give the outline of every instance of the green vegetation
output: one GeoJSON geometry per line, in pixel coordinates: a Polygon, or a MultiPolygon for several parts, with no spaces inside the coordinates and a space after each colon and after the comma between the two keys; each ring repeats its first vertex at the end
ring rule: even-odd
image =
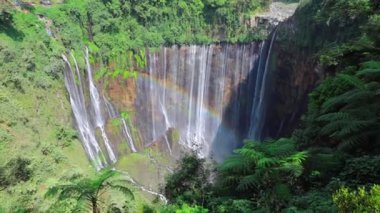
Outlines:
{"type": "Polygon", "coordinates": [[[306,152],[297,152],[295,148],[295,142],[289,139],[278,139],[280,140],[263,142],[261,145],[256,142],[247,142],[243,148],[236,150],[236,154],[227,159],[218,169],[219,174],[217,186],[218,190],[223,194],[233,194],[241,198],[253,201],[259,205],[275,211],[280,209],[291,196],[291,189],[297,187],[297,180],[301,175],[303,171],[302,164],[306,157],[306,152]]]}
{"type": "Polygon", "coordinates": [[[199,204],[204,207],[204,202],[208,202],[210,195],[210,182],[209,178],[210,174],[209,170],[206,167],[204,160],[198,159],[195,153],[191,153],[183,157],[180,162],[179,166],[174,172],[167,180],[164,190],[166,197],[173,202],[183,202],[191,204],[199,204]]]}
{"type": "Polygon", "coordinates": [[[12,185],[18,184],[19,182],[24,181],[28,181],[31,177],[33,172],[30,168],[31,160],[22,158],[18,157],[20,158],[10,160],[5,166],[0,168],[0,186],[3,190],[12,185]]]}
{"type": "Polygon", "coordinates": [[[339,212],[376,212],[380,211],[380,185],[375,185],[367,192],[364,187],[360,187],[357,191],[352,191],[344,186],[333,194],[333,198],[334,202],[338,207],[339,212]]]}
{"type": "MultiPolygon", "coordinates": [[[[380,36],[379,1],[375,0],[304,0],[295,17],[299,28],[294,37],[284,34],[279,35],[283,40],[314,53],[324,67],[328,76],[310,95],[308,108],[298,129],[289,138],[271,139],[261,143],[248,141],[228,159],[213,169],[210,163],[191,154],[184,157],[172,174],[168,176],[163,190],[170,204],[159,208],[147,206],[147,199],[137,192],[131,192],[132,186],[113,178],[116,173],[108,170],[95,175],[82,149],[76,131],[71,128],[70,109],[62,78],[63,66],[61,55],[68,49],[80,56],[85,45],[90,48],[92,63],[100,65],[95,78],[112,77],[135,78],[146,63],[145,48],[176,44],[223,42],[244,42],[262,39],[264,35],[260,29],[252,31],[246,23],[253,14],[265,9],[270,1],[258,0],[162,0],[158,1],[90,0],[68,0],[61,4],[46,6],[36,5],[16,8],[7,1],[0,2],[0,211],[31,212],[70,212],[78,207],[86,207],[94,212],[104,211],[113,212],[276,212],[379,212],[380,150],[380,36]],[[46,21],[52,20],[52,38],[46,31],[46,24],[36,16],[42,14],[46,21]],[[111,188],[117,189],[115,193],[107,192],[111,188]]],[[[150,150],[144,154],[134,154],[121,158],[117,166],[122,169],[127,168],[145,183],[155,182],[160,176],[145,177],[139,172],[142,166],[153,173],[157,168],[152,163],[150,150]]],[[[178,129],[171,129],[168,133],[169,139],[173,144],[179,141],[178,129]]],[[[122,117],[128,121],[132,115],[123,111],[122,117]]],[[[84,66],[84,62],[79,60],[79,66],[84,66]]]]}
{"type": "Polygon", "coordinates": [[[49,188],[45,196],[53,196],[58,195],[58,202],[64,201],[68,199],[74,199],[76,202],[73,209],[66,209],[72,211],[83,211],[90,210],[95,213],[100,212],[102,206],[104,210],[104,205],[106,203],[101,201],[104,199],[106,193],[110,191],[117,191],[121,192],[126,196],[134,199],[133,193],[130,189],[125,186],[126,185],[125,180],[112,180],[110,179],[118,174],[111,170],[104,170],[93,179],[83,178],[85,179],[79,179],[78,177],[74,176],[69,184],[63,184],[49,188]]]}
{"type": "MultiPolygon", "coordinates": [[[[207,200],[200,202],[189,202],[189,198],[177,200],[180,196],[170,201],[180,206],[183,202],[204,207],[212,212],[379,212],[379,189],[380,173],[379,169],[380,143],[380,101],[379,96],[380,86],[379,15],[379,2],[367,0],[359,1],[354,0],[320,1],[301,1],[302,6],[294,16],[298,28],[296,33],[286,31],[279,36],[281,41],[298,47],[314,55],[324,67],[328,76],[311,93],[309,97],[308,109],[302,119],[300,126],[290,137],[275,140],[271,139],[260,143],[246,142],[242,148],[235,150],[235,154],[216,167],[215,180],[211,185],[207,200]]],[[[180,175],[174,172],[166,182],[174,189],[172,184],[180,175]]],[[[197,192],[198,188],[193,187],[190,194],[197,192]]],[[[197,179],[192,176],[187,181],[197,179]]],[[[165,192],[169,195],[173,192],[165,192]]]]}
{"type": "Polygon", "coordinates": [[[48,7],[37,7],[34,13],[42,13],[52,20],[62,42],[66,47],[77,48],[85,44],[95,47],[92,52],[96,49],[100,58],[106,63],[113,62],[128,50],[134,50],[146,47],[157,47],[162,45],[218,42],[222,41],[243,42],[263,38],[257,33],[252,32],[245,23],[253,14],[267,7],[270,1],[258,0],[235,0],[231,1],[219,0],[207,0],[185,1],[181,0],[165,1],[122,1],[116,0],[110,1],[88,0],[83,1],[67,0],[65,4],[48,7]]]}

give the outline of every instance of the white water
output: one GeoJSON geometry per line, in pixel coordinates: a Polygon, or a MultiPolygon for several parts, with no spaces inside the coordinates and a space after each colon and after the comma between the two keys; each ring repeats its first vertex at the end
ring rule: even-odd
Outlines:
{"type": "Polygon", "coordinates": [[[117,159],[112,149],[107,135],[105,131],[105,122],[100,108],[101,106],[101,102],[98,91],[94,84],[92,74],[92,69],[89,60],[89,56],[88,49],[86,46],[85,53],[85,57],[86,67],[88,78],[89,84],[89,88],[92,106],[94,110],[94,115],[95,123],[96,127],[99,127],[104,143],[108,153],[108,156],[113,163],[114,163],[118,160],[117,159]]]}
{"type": "Polygon", "coordinates": [[[190,149],[199,151],[201,157],[209,156],[214,151],[213,147],[216,142],[217,138],[222,138],[225,142],[229,141],[232,147],[237,147],[238,139],[233,130],[239,126],[239,116],[242,99],[248,97],[238,97],[243,95],[238,93],[242,83],[249,80],[248,74],[252,71],[258,56],[259,45],[253,43],[246,45],[205,45],[201,46],[193,45],[180,47],[176,46],[162,48],[161,51],[148,53],[148,59],[147,76],[139,76],[137,84],[137,97],[136,106],[149,106],[147,107],[137,107],[138,126],[143,133],[143,140],[148,144],[159,141],[163,142],[171,154],[173,144],[169,143],[167,135],[168,128],[174,128],[180,132],[180,143],[190,149]],[[226,125],[223,122],[226,106],[232,104],[237,118],[231,115],[235,123],[226,125]],[[232,99],[237,103],[228,103],[232,99]]]}
{"type": "Polygon", "coordinates": [[[129,129],[125,119],[121,117],[107,98],[103,96],[103,99],[108,112],[109,118],[114,119],[120,119],[122,123],[122,132],[123,136],[127,141],[132,152],[137,152],[137,150],[135,146],[129,129]]]}
{"type": "Polygon", "coordinates": [[[277,31],[275,30],[272,35],[269,45],[268,54],[263,54],[264,46],[262,47],[260,55],[258,73],[260,74],[260,78],[257,78],[256,82],[256,86],[254,99],[251,116],[251,122],[249,134],[249,138],[253,139],[258,141],[262,139],[262,133],[263,123],[265,119],[266,115],[265,111],[266,107],[266,101],[265,101],[267,89],[268,76],[269,72],[268,72],[270,57],[273,45],[276,35],[277,31]],[[265,59],[264,67],[262,67],[262,63],[265,59]]]}
{"type": "MultiPolygon", "coordinates": [[[[177,131],[180,137],[178,142],[189,149],[197,150],[201,157],[213,156],[217,159],[222,159],[230,154],[233,149],[237,148],[244,138],[261,139],[265,120],[267,87],[270,79],[269,68],[269,59],[276,33],[274,32],[271,39],[265,42],[240,45],[199,45],[163,47],[159,52],[151,52],[147,54],[148,61],[145,75],[141,72],[136,83],[136,98],[133,109],[138,119],[128,122],[121,117],[121,135],[127,142],[132,152],[137,152],[130,129],[127,125],[133,125],[142,141],[146,146],[155,143],[162,143],[170,155],[179,150],[174,148],[176,141],[170,141],[169,132],[177,131]]],[[[70,63],[64,58],[71,72],[65,72],[66,82],[78,128],[81,133],[82,141],[87,153],[98,169],[103,167],[107,164],[100,147],[104,147],[110,163],[117,162],[117,157],[112,146],[115,146],[114,137],[110,137],[106,129],[106,123],[109,118],[117,118],[121,116],[104,95],[101,99],[93,80],[88,50],[86,47],[85,58],[88,81],[88,91],[90,103],[86,105],[78,66],[74,56],[75,68],[78,78],[78,86],[75,82],[70,63]],[[101,140],[97,141],[94,130],[99,128],[101,140]],[[105,146],[98,146],[101,142],[105,146]]]]}
{"type": "Polygon", "coordinates": [[[125,178],[126,178],[133,184],[141,190],[150,194],[156,196],[160,198],[160,200],[164,202],[164,204],[167,204],[168,202],[167,198],[162,194],[154,191],[150,189],[148,189],[135,181],[127,172],[123,171],[116,170],[123,174],[125,178]]]}
{"type": "MultiPolygon", "coordinates": [[[[69,92],[70,96],[70,101],[75,119],[80,136],[84,147],[90,159],[93,163],[96,169],[98,170],[102,168],[107,164],[104,158],[104,156],[96,140],[94,129],[92,127],[89,120],[85,104],[82,85],[79,76],[78,78],[80,82],[76,83],[75,78],[72,71],[71,65],[66,56],[62,54],[62,57],[66,64],[65,75],[65,85],[69,92]]],[[[79,73],[78,69],[77,71],[78,75],[79,73]]],[[[75,57],[72,55],[73,59],[75,57]]]]}
{"type": "Polygon", "coordinates": [[[128,140],[129,145],[132,151],[133,152],[137,152],[137,150],[134,144],[133,140],[131,136],[131,134],[124,118],[122,118],[123,130],[124,137],[128,140]]]}
{"type": "Polygon", "coordinates": [[[132,152],[138,152],[133,142],[132,136],[125,119],[121,118],[119,114],[105,97],[101,98],[93,80],[92,74],[92,69],[89,60],[89,55],[87,47],[85,50],[85,57],[87,76],[87,87],[83,87],[82,76],[77,61],[74,54],[70,53],[71,58],[74,63],[74,67],[75,71],[73,71],[71,64],[66,55],[61,55],[66,65],[65,72],[65,84],[70,96],[70,101],[77,128],[84,148],[89,158],[94,165],[94,167],[98,170],[108,165],[108,163],[114,163],[117,161],[117,157],[112,147],[112,143],[109,138],[106,128],[106,118],[102,113],[103,105],[107,109],[109,118],[120,118],[122,122],[121,129],[122,135],[126,140],[131,149],[132,152]],[[90,97],[90,102],[86,104],[84,89],[88,89],[90,97]],[[96,129],[99,129],[101,140],[98,140],[96,136],[96,129]],[[100,145],[101,143],[104,145],[107,155],[105,156],[100,145]],[[107,162],[106,157],[110,160],[107,162]]]}

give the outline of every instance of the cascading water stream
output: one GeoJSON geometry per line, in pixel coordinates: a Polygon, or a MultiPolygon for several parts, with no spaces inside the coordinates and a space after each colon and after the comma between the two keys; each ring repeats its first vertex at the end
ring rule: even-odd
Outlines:
{"type": "Polygon", "coordinates": [[[112,104],[107,98],[103,96],[103,99],[109,115],[109,118],[114,119],[118,119],[119,117],[122,123],[122,132],[123,136],[128,142],[130,148],[132,152],[137,152],[137,150],[135,146],[129,129],[125,119],[121,117],[117,111],[115,109],[112,104]]]}
{"type": "MultiPolygon", "coordinates": [[[[95,134],[94,130],[90,124],[87,114],[83,92],[82,84],[78,76],[79,81],[77,83],[72,71],[71,65],[69,61],[65,55],[62,55],[62,57],[67,66],[64,73],[65,75],[65,83],[66,87],[69,92],[70,96],[70,100],[73,112],[82,142],[85,149],[90,159],[93,163],[96,169],[99,170],[106,165],[106,161],[104,160],[104,156],[96,140],[95,134]]],[[[77,71],[78,75],[79,73],[78,69],[77,71]]],[[[72,55],[73,59],[75,57],[72,55]]]]}
{"type": "Polygon", "coordinates": [[[263,123],[265,119],[265,115],[266,103],[264,100],[266,97],[267,84],[268,80],[268,76],[269,72],[268,73],[270,57],[274,41],[276,36],[277,30],[275,30],[272,34],[271,38],[269,42],[269,48],[267,53],[265,55],[262,50],[265,50],[265,43],[261,50],[258,68],[258,75],[260,75],[260,78],[257,78],[256,81],[255,93],[251,115],[251,121],[249,133],[249,138],[259,141],[262,139],[262,134],[263,123]],[[264,67],[262,64],[265,59],[264,67]]]}
{"type": "Polygon", "coordinates": [[[92,76],[92,69],[89,60],[89,56],[88,49],[86,46],[85,53],[85,59],[89,84],[90,97],[95,116],[95,125],[101,130],[101,134],[104,141],[104,144],[107,150],[108,154],[108,156],[113,163],[117,161],[117,159],[111,147],[110,142],[106,133],[105,128],[105,122],[100,108],[101,106],[101,102],[98,91],[94,84],[92,76]]]}
{"type": "Polygon", "coordinates": [[[125,119],[121,117],[119,113],[114,108],[110,102],[104,97],[101,99],[98,91],[93,81],[92,74],[92,69],[89,60],[89,55],[87,47],[85,50],[85,56],[86,68],[88,79],[88,87],[83,87],[82,78],[78,64],[74,54],[70,53],[71,58],[74,62],[74,73],[71,64],[66,55],[61,55],[66,65],[65,72],[65,84],[70,96],[70,101],[77,128],[84,148],[89,158],[97,170],[99,170],[108,165],[108,163],[100,145],[99,141],[96,136],[96,129],[99,127],[101,139],[106,150],[107,156],[110,162],[111,163],[115,163],[117,158],[112,148],[110,140],[105,126],[106,122],[106,118],[102,113],[102,107],[105,106],[108,113],[109,118],[121,118],[121,130],[122,136],[126,139],[132,152],[138,152],[133,142],[131,134],[125,119]],[[90,102],[86,104],[84,89],[87,89],[90,96],[90,102]]]}

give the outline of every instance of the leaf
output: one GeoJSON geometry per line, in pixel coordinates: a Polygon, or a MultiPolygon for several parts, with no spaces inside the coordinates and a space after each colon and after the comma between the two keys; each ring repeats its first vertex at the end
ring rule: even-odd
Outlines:
{"type": "Polygon", "coordinates": [[[129,188],[122,185],[115,184],[111,183],[109,183],[109,185],[111,188],[121,192],[125,195],[129,197],[133,200],[135,199],[133,198],[135,198],[133,193],[129,188]]]}
{"type": "Polygon", "coordinates": [[[364,69],[357,72],[356,75],[359,77],[363,77],[369,79],[373,79],[371,80],[378,79],[380,76],[380,69],[372,69],[368,68],[370,69],[364,69]]]}
{"type": "Polygon", "coordinates": [[[360,79],[355,76],[346,74],[339,74],[337,77],[344,82],[345,82],[355,87],[360,89],[364,89],[365,87],[365,83],[360,79]]]}
{"type": "Polygon", "coordinates": [[[248,190],[248,189],[252,188],[259,183],[259,176],[258,178],[257,174],[252,174],[254,175],[249,175],[242,178],[237,187],[237,190],[241,191],[248,190]]]}
{"type": "Polygon", "coordinates": [[[272,166],[278,165],[279,163],[276,159],[272,158],[262,158],[257,162],[257,166],[263,168],[268,168],[272,166]]]}

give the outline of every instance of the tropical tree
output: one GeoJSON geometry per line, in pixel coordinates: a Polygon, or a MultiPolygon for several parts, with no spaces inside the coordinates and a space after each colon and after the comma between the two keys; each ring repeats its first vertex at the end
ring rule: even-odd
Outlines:
{"type": "Polygon", "coordinates": [[[295,186],[297,179],[303,172],[303,166],[302,164],[308,154],[304,151],[300,152],[296,150],[296,143],[291,139],[283,138],[278,140],[271,140],[261,143],[249,141],[240,149],[236,150],[234,154],[219,166],[218,171],[218,181],[216,186],[225,191],[221,194],[233,195],[240,198],[250,199],[255,201],[257,205],[268,208],[272,208],[272,211],[278,210],[291,195],[291,186],[295,186]]]}
{"type": "Polygon", "coordinates": [[[97,175],[93,178],[85,178],[74,180],[69,183],[51,187],[45,195],[45,196],[50,197],[58,195],[58,200],[60,201],[68,199],[75,199],[78,201],[77,204],[76,209],[84,208],[90,210],[94,213],[98,213],[101,204],[104,204],[103,200],[103,196],[107,191],[114,190],[118,191],[134,200],[133,192],[125,186],[128,181],[124,180],[116,180],[111,178],[116,176],[120,174],[112,170],[104,170],[97,175]]]}
{"type": "Polygon", "coordinates": [[[297,134],[298,139],[303,143],[314,145],[320,145],[336,147],[347,151],[363,149],[374,150],[378,143],[378,135],[380,135],[380,111],[378,106],[380,105],[380,98],[379,94],[380,88],[380,62],[376,61],[369,61],[364,63],[358,68],[348,68],[342,73],[333,78],[322,83],[316,91],[312,93],[310,107],[305,119],[305,128],[297,134]]]}
{"type": "Polygon", "coordinates": [[[210,178],[210,172],[208,168],[204,159],[199,159],[195,153],[191,153],[186,155],[180,160],[179,165],[174,171],[172,175],[171,173],[166,179],[166,184],[164,190],[165,195],[171,203],[178,203],[180,204],[184,202],[193,205],[205,206],[207,201],[210,196],[211,187],[210,178]]]}

